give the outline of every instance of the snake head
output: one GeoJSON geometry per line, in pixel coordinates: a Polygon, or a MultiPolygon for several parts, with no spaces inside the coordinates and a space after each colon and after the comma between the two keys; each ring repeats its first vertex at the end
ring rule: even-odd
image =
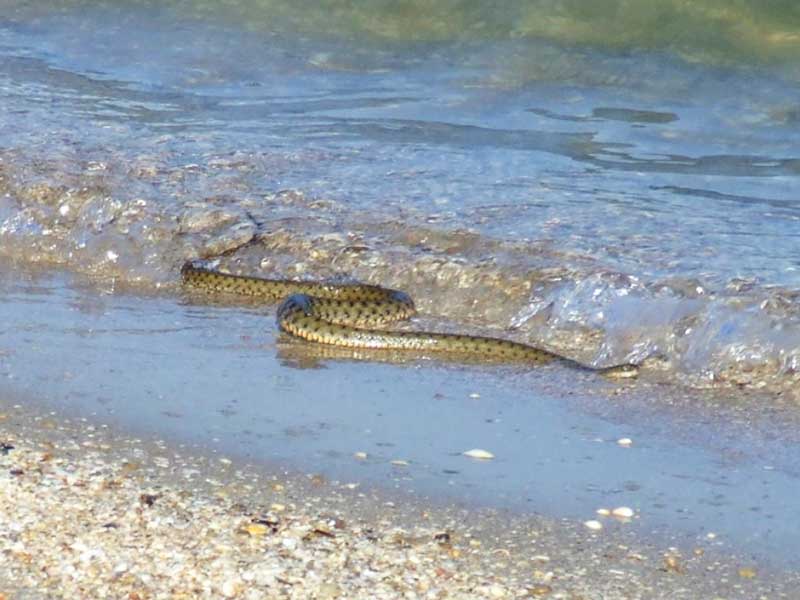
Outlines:
{"type": "Polygon", "coordinates": [[[306,294],[298,294],[290,294],[280,305],[277,310],[277,319],[279,322],[287,318],[290,318],[293,313],[300,311],[306,316],[312,315],[312,304],[311,297],[306,294]]]}

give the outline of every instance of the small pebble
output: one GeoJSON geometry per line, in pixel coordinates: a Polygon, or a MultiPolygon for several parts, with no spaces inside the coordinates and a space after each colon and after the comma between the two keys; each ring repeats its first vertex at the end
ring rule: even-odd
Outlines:
{"type": "Polygon", "coordinates": [[[240,585],[238,581],[228,580],[223,583],[222,588],[222,593],[224,597],[228,598],[232,598],[238,595],[240,585]]]}
{"type": "Polygon", "coordinates": [[[475,392],[469,394],[469,397],[473,399],[478,399],[481,397],[479,393],[475,392]]]}
{"type": "Polygon", "coordinates": [[[546,584],[538,584],[528,589],[528,594],[532,596],[539,597],[549,595],[552,591],[552,587],[546,584]]]}
{"type": "Polygon", "coordinates": [[[555,575],[553,571],[549,571],[545,572],[540,570],[534,570],[533,575],[536,580],[540,583],[549,583],[553,579],[555,575]]]}
{"type": "Polygon", "coordinates": [[[602,523],[596,520],[589,520],[584,522],[584,524],[587,528],[591,530],[598,531],[602,529],[603,527],[602,523]]]}
{"type": "Polygon", "coordinates": [[[405,460],[400,459],[396,459],[391,461],[391,464],[397,466],[408,466],[409,462],[405,460]]]}
{"type": "Polygon", "coordinates": [[[498,584],[492,584],[488,590],[490,598],[504,598],[507,594],[506,589],[502,586],[498,584]]]}
{"type": "Polygon", "coordinates": [[[611,514],[616,517],[628,519],[633,517],[635,513],[634,510],[628,507],[622,506],[623,507],[618,507],[612,510],[611,514]]]}
{"type": "Polygon", "coordinates": [[[476,448],[463,452],[463,455],[471,458],[483,460],[490,460],[495,458],[495,455],[488,451],[481,449],[476,448]]]}
{"type": "Polygon", "coordinates": [[[746,579],[751,579],[755,578],[757,574],[755,569],[751,567],[743,567],[738,570],[739,576],[746,579]]]}
{"type": "Polygon", "coordinates": [[[269,528],[265,525],[260,523],[251,523],[246,525],[244,529],[251,537],[261,537],[265,535],[269,532],[269,528]]]}
{"type": "Polygon", "coordinates": [[[601,516],[609,516],[611,515],[611,511],[609,509],[605,508],[601,508],[596,510],[596,514],[600,515],[601,516]]]}
{"type": "Polygon", "coordinates": [[[296,538],[288,537],[282,539],[281,544],[286,550],[292,551],[296,549],[298,544],[298,540],[296,538]]]}
{"type": "Polygon", "coordinates": [[[664,567],[667,571],[679,573],[682,569],[680,561],[678,556],[672,554],[665,556],[664,561],[664,567]]]}
{"type": "Polygon", "coordinates": [[[367,459],[368,456],[366,452],[362,452],[360,451],[361,452],[356,452],[354,453],[354,457],[359,460],[363,460],[367,459]]]}
{"type": "Polygon", "coordinates": [[[540,562],[548,562],[551,560],[549,556],[542,554],[538,554],[540,555],[535,555],[531,557],[532,562],[533,561],[540,562]]]}
{"type": "Polygon", "coordinates": [[[114,573],[119,574],[125,573],[128,569],[128,565],[125,563],[119,563],[113,569],[114,573]]]}
{"type": "Polygon", "coordinates": [[[617,444],[623,447],[628,447],[632,445],[634,441],[630,438],[624,437],[626,438],[621,438],[617,440],[617,444]]]}
{"type": "Polygon", "coordinates": [[[341,591],[335,583],[325,582],[319,586],[319,588],[317,591],[317,597],[321,600],[331,600],[337,598],[341,596],[341,591]]]}

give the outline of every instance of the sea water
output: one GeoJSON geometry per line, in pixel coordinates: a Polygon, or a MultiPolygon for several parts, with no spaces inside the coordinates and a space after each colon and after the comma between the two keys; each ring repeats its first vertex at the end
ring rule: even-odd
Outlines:
{"type": "Polygon", "coordinates": [[[485,331],[544,346],[595,365],[642,360],[667,378],[697,385],[771,386],[795,394],[800,354],[800,12],[796,2],[655,1],[423,2],[286,2],[279,0],[120,2],[70,0],[62,3],[0,1],[0,254],[20,262],[54,264],[85,273],[110,286],[130,285],[145,289],[175,286],[182,262],[199,257],[238,272],[310,278],[359,279],[406,289],[416,300],[423,314],[441,327],[485,331]]]}

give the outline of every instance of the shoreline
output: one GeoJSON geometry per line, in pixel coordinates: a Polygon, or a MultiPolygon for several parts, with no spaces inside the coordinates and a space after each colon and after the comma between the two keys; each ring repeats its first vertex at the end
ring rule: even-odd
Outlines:
{"type": "Polygon", "coordinates": [[[84,420],[62,420],[54,414],[39,415],[4,396],[0,401],[0,459],[4,516],[0,539],[0,592],[8,599],[46,597],[156,597],[305,598],[519,598],[752,598],[767,591],[771,598],[791,598],[798,585],[797,573],[778,573],[719,552],[712,543],[684,552],[640,542],[623,528],[592,532],[581,523],[538,516],[517,517],[494,511],[474,511],[391,500],[383,492],[357,489],[314,475],[260,472],[221,456],[197,456],[165,443],[148,443],[84,420]]]}
{"type": "Polygon", "coordinates": [[[436,362],[379,363],[330,357],[319,349],[282,340],[273,326],[265,328],[263,311],[114,293],[103,294],[59,276],[43,275],[33,287],[12,277],[5,283],[8,327],[0,333],[0,396],[31,398],[15,402],[70,419],[92,418],[96,426],[113,427],[122,436],[159,437],[193,455],[215,452],[274,471],[317,472],[329,479],[374,486],[401,504],[421,502],[428,508],[455,503],[463,507],[521,515],[536,513],[581,527],[599,508],[632,507],[637,516],[620,533],[646,544],[668,544],[689,553],[712,532],[716,550],[780,570],[792,570],[798,531],[794,501],[798,470],[796,411],[771,405],[766,397],[673,395],[653,384],[618,382],[554,367],[522,371],[512,368],[447,365],[436,362]],[[463,452],[476,447],[495,453],[495,461],[470,460],[463,452]],[[627,450],[616,442],[625,436],[636,440],[627,450]],[[752,405],[772,406],[753,415],[752,405]]]}

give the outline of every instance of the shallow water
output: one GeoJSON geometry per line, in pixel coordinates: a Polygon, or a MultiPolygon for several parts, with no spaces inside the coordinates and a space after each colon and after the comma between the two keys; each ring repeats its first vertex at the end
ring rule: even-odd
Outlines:
{"type": "Polygon", "coordinates": [[[227,2],[224,15],[205,2],[134,2],[2,3],[0,24],[0,253],[17,260],[62,264],[112,284],[170,285],[186,258],[227,256],[224,265],[234,270],[304,277],[356,278],[403,288],[412,294],[426,315],[461,328],[489,328],[599,365],[651,358],[657,370],[694,385],[766,385],[795,394],[800,350],[797,291],[800,281],[800,152],[798,16],[794,3],[724,3],[708,0],[701,3],[643,3],[634,11],[607,1],[590,10],[571,2],[513,4],[503,13],[486,12],[479,3],[456,2],[446,10],[332,2],[318,13],[275,2],[227,2]]]}
{"type": "Polygon", "coordinates": [[[695,395],[688,406],[669,415],[662,407],[676,398],[655,389],[643,396],[632,394],[630,384],[610,382],[596,375],[555,366],[534,368],[444,364],[417,357],[400,364],[319,357],[313,345],[294,343],[278,336],[273,308],[242,308],[106,293],[55,277],[34,277],[8,270],[0,282],[0,387],[3,398],[27,397],[41,409],[121,427],[135,435],[160,436],[261,465],[319,473],[343,483],[377,486],[468,505],[539,513],[581,521],[596,518],[595,509],[631,506],[637,517],[627,524],[604,518],[606,528],[633,528],[642,536],[685,548],[710,545],[762,562],[789,566],[798,549],[796,492],[799,472],[797,424],[782,415],[739,423],[731,410],[705,410],[717,418],[702,417],[703,398],[695,395]],[[477,446],[493,452],[496,460],[476,462],[461,454],[477,446]],[[630,449],[616,444],[621,437],[633,437],[630,449]],[[367,452],[367,459],[357,460],[354,453],[367,452]]]}

